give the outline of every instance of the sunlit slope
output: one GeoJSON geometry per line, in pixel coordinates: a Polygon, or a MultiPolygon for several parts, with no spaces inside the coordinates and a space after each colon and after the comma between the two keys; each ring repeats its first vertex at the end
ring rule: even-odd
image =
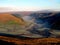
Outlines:
{"type": "Polygon", "coordinates": [[[8,13],[3,13],[1,14],[0,15],[0,22],[5,23],[11,20],[14,21],[12,20],[17,21],[15,22],[22,24],[20,25],[25,25],[25,24],[24,20],[14,17],[12,14],[8,13]]]}

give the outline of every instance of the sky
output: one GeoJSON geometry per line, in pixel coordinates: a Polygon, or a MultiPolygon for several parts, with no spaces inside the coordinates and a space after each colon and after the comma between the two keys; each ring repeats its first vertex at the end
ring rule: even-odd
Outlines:
{"type": "Polygon", "coordinates": [[[0,0],[0,7],[8,7],[10,9],[23,11],[28,11],[35,10],[33,11],[37,10],[41,10],[50,9],[59,10],[60,12],[60,0],[0,0]]]}

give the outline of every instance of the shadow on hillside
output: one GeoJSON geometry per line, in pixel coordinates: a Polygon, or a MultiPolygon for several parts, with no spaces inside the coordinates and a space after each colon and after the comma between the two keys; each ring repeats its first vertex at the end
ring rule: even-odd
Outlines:
{"type": "Polygon", "coordinates": [[[17,45],[11,42],[8,42],[1,40],[0,39],[0,44],[3,45],[17,45]]]}
{"type": "Polygon", "coordinates": [[[10,37],[14,38],[23,39],[30,39],[30,37],[27,37],[19,35],[14,35],[10,34],[0,33],[0,36],[10,37]]]}

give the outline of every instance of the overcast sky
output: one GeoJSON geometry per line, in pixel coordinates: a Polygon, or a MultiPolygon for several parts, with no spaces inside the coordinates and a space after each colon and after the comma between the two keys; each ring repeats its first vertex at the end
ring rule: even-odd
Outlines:
{"type": "Polygon", "coordinates": [[[0,0],[0,7],[6,7],[11,8],[15,10],[27,10],[25,11],[34,10],[38,10],[51,9],[60,10],[60,0],[0,0]]]}

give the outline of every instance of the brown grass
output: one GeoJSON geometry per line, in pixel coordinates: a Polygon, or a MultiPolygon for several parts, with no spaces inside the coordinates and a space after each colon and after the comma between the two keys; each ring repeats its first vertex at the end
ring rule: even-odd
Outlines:
{"type": "Polygon", "coordinates": [[[56,43],[60,42],[59,38],[48,38],[36,39],[30,39],[32,38],[28,39],[22,39],[14,38],[10,37],[0,36],[0,40],[3,40],[8,42],[12,42],[18,45],[23,45],[21,44],[25,45],[24,44],[28,45],[32,45],[43,44],[56,43]]]}
{"type": "Polygon", "coordinates": [[[1,14],[0,15],[0,22],[5,23],[10,20],[13,20],[21,24],[21,25],[25,25],[25,22],[20,19],[13,16],[9,13],[3,13],[1,14]]]}

